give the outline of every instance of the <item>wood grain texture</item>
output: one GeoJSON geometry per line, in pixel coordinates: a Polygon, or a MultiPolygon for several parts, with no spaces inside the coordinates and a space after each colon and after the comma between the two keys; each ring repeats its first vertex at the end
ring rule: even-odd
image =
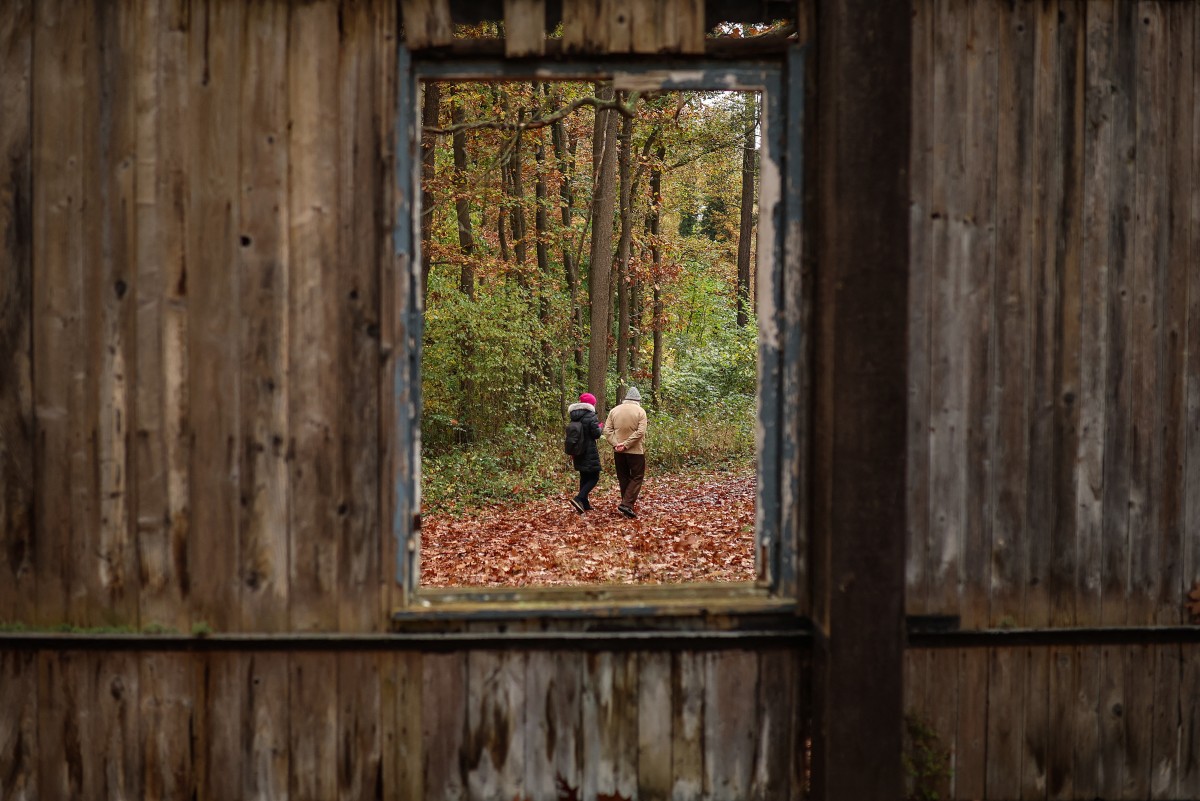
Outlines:
{"type": "Polygon", "coordinates": [[[188,391],[196,400],[188,405],[192,448],[188,470],[191,496],[189,535],[187,539],[191,606],[194,618],[224,632],[240,628],[238,571],[240,504],[239,392],[240,386],[238,323],[241,313],[237,254],[238,172],[238,114],[242,72],[243,7],[216,3],[193,11],[188,32],[188,106],[187,135],[188,203],[185,258],[188,301],[188,391]]]}
{"type": "Polygon", "coordinates": [[[908,537],[906,553],[906,609],[909,614],[925,614],[930,612],[929,597],[930,504],[931,325],[933,273],[932,233],[935,213],[931,182],[938,161],[934,156],[934,41],[935,11],[933,3],[923,2],[913,5],[913,114],[910,162],[910,254],[909,293],[908,430],[906,466],[906,511],[908,518],[908,537]]]}
{"type": "Polygon", "coordinates": [[[515,798],[521,793],[525,777],[525,717],[526,703],[524,673],[527,656],[518,652],[482,652],[471,652],[467,657],[466,739],[461,757],[466,774],[468,796],[474,798],[515,798]]]}
{"type": "Polygon", "coordinates": [[[638,797],[652,801],[665,801],[671,797],[672,776],[671,771],[671,708],[672,694],[670,653],[642,652],[639,656],[637,787],[638,797]]]}
{"type": "Polygon", "coordinates": [[[379,343],[381,297],[379,259],[381,241],[389,238],[379,224],[388,172],[380,169],[381,136],[375,125],[381,68],[386,65],[371,33],[380,22],[379,3],[366,3],[339,12],[344,37],[364,45],[342,50],[339,62],[338,253],[336,323],[340,436],[338,442],[340,499],[338,503],[338,628],[342,631],[379,631],[386,625],[385,618],[378,615],[381,575],[391,575],[392,568],[381,563],[379,544],[380,521],[378,500],[371,492],[381,481],[378,440],[381,363],[379,343]]]}
{"type": "Polygon", "coordinates": [[[705,745],[704,766],[705,796],[719,798],[749,798],[757,754],[758,656],[752,652],[738,650],[711,653],[706,656],[704,741],[705,745]]]}
{"type": "Polygon", "coordinates": [[[288,769],[288,793],[291,798],[338,798],[339,733],[338,722],[339,684],[339,664],[337,654],[295,654],[288,657],[289,682],[288,701],[291,712],[288,741],[289,760],[288,769]]]}
{"type": "Polygon", "coordinates": [[[287,456],[290,431],[288,416],[290,388],[288,369],[289,338],[288,145],[288,8],[285,4],[265,3],[246,7],[245,67],[240,96],[240,147],[238,245],[240,276],[237,288],[243,313],[239,322],[240,370],[239,449],[241,456],[240,552],[237,557],[242,630],[280,631],[287,629],[289,586],[288,545],[289,470],[287,456]]]}
{"type": "Polygon", "coordinates": [[[453,29],[450,12],[450,0],[401,0],[400,4],[404,31],[405,44],[411,49],[416,50],[428,47],[448,44],[453,39],[453,29]]]}
{"type": "Polygon", "coordinates": [[[1022,774],[1024,751],[1024,726],[1023,705],[1027,680],[1027,649],[995,648],[989,652],[988,706],[986,798],[1020,799],[1021,795],[1022,774]]]}
{"type": "Polygon", "coordinates": [[[1022,616],[1028,557],[1027,512],[1028,473],[1031,459],[1028,440],[1030,412],[1027,394],[1029,384],[1031,267],[1033,149],[1032,126],[1034,87],[1034,23],[1029,4],[1019,4],[1000,23],[997,161],[1010,167],[998,171],[996,209],[996,281],[993,323],[997,358],[993,374],[996,415],[993,466],[992,578],[990,587],[989,624],[1016,623],[1022,616]]]}
{"type": "Polygon", "coordinates": [[[0,718],[0,797],[8,799],[35,799],[39,797],[38,773],[38,691],[37,654],[32,652],[0,652],[0,709],[6,710],[0,718]]]}
{"type": "Polygon", "coordinates": [[[563,0],[562,12],[563,28],[563,48],[565,53],[584,53],[605,52],[608,47],[610,4],[613,0],[563,0]]]}
{"type": "Polygon", "coordinates": [[[505,53],[507,57],[540,56],[545,52],[546,29],[546,15],[545,0],[504,0],[504,25],[505,53]]]}
{"type": "Polygon", "coordinates": [[[83,470],[82,396],[72,360],[82,347],[82,304],[83,250],[81,212],[83,201],[83,120],[77,112],[83,103],[83,63],[85,19],[57,3],[39,3],[35,10],[33,95],[44,99],[33,108],[33,258],[38,279],[33,282],[33,386],[36,417],[34,507],[35,526],[34,559],[37,571],[35,623],[55,625],[67,621],[72,575],[71,547],[75,534],[74,495],[65,493],[83,470]]]}
{"type": "Polygon", "coordinates": [[[289,201],[288,351],[289,483],[289,610],[291,630],[335,630],[338,624],[337,582],[339,574],[340,514],[344,501],[337,460],[339,391],[337,358],[338,259],[337,66],[338,62],[337,9],[334,3],[324,2],[291,9],[288,69],[290,124],[288,148],[290,166],[289,201]]]}
{"type": "Polygon", "coordinates": [[[34,468],[34,411],[32,347],[33,305],[33,63],[34,11],[32,2],[14,2],[0,18],[0,163],[6,165],[0,178],[0,262],[6,266],[0,274],[0,616],[9,620],[34,620],[36,597],[34,522],[35,473],[34,468]]]}
{"type": "Polygon", "coordinates": [[[182,654],[148,654],[139,659],[139,718],[141,726],[142,763],[144,767],[143,791],[147,799],[190,799],[195,797],[195,766],[192,760],[192,737],[195,730],[195,686],[190,656],[182,654]]]}
{"type": "Polygon", "coordinates": [[[422,785],[427,799],[459,799],[467,797],[467,784],[461,756],[466,750],[467,704],[467,653],[426,655],[423,661],[423,688],[421,693],[420,738],[423,761],[422,785]]]}
{"type": "Polygon", "coordinates": [[[704,765],[703,735],[706,715],[704,690],[703,655],[681,652],[672,655],[672,730],[671,761],[672,783],[671,798],[680,801],[702,798],[704,765]]]}

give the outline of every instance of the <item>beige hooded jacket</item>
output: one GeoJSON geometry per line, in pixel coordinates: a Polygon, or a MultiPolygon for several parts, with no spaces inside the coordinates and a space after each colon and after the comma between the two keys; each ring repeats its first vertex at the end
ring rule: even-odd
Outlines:
{"type": "Polygon", "coordinates": [[[640,400],[628,398],[610,411],[604,426],[604,436],[612,446],[625,445],[625,453],[634,454],[644,454],[644,444],[647,427],[647,414],[641,407],[640,400]]]}

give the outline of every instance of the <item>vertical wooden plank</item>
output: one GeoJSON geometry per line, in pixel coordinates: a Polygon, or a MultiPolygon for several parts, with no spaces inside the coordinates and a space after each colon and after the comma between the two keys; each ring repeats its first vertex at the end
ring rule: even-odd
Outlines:
{"type": "Polygon", "coordinates": [[[336,733],[337,777],[337,798],[350,799],[371,797],[376,793],[381,766],[382,750],[380,735],[381,711],[380,678],[380,655],[368,653],[341,652],[336,657],[337,683],[337,729],[336,733]]]}
{"type": "MultiPolygon", "coordinates": [[[[1054,510],[1055,466],[1059,454],[1054,423],[1057,404],[1052,394],[1058,354],[1055,327],[1058,304],[1062,291],[1057,271],[1055,242],[1059,212],[1057,201],[1062,189],[1062,158],[1060,132],[1058,54],[1059,2],[1053,1],[1036,5],[1034,65],[1032,200],[1032,267],[1030,305],[1029,400],[1030,415],[1028,432],[1030,453],[1038,456],[1029,460],[1026,518],[1028,557],[1022,624],[1037,627],[1050,624],[1051,595],[1060,591],[1051,589],[1053,552],[1057,539],[1054,510]]],[[[1041,739],[1045,732],[1031,732],[1041,739]]]]}
{"type": "Polygon", "coordinates": [[[37,782],[38,798],[44,801],[64,801],[85,797],[83,756],[82,752],[85,734],[82,730],[78,705],[80,694],[73,681],[80,672],[75,665],[82,657],[77,653],[58,651],[40,651],[37,655],[37,764],[37,782]]]}
{"type": "Polygon", "coordinates": [[[1024,652],[1021,657],[1026,675],[1024,691],[1013,699],[1021,704],[1023,716],[1021,745],[1023,752],[1021,763],[1022,771],[1020,781],[1022,799],[1045,799],[1047,791],[1046,759],[1050,749],[1049,728],[1051,669],[1051,656],[1049,648],[1020,649],[1024,652]]]}
{"type": "Polygon", "coordinates": [[[330,653],[296,653],[289,656],[289,705],[291,709],[288,740],[289,762],[288,794],[293,798],[336,798],[338,790],[337,762],[338,748],[338,656],[330,653]]]}
{"type": "Polygon", "coordinates": [[[504,23],[505,53],[507,57],[540,56],[544,54],[546,34],[545,0],[504,0],[504,23]]]}
{"type": "Polygon", "coordinates": [[[644,652],[639,655],[638,727],[637,784],[637,797],[646,801],[665,801],[671,797],[671,771],[671,654],[662,651],[644,652]]]}
{"type": "Polygon", "coordinates": [[[989,653],[987,756],[986,798],[1021,799],[1022,760],[1025,751],[1022,708],[1028,671],[1027,662],[1027,649],[1013,648],[994,648],[989,653]]]}
{"type": "Polygon", "coordinates": [[[160,106],[168,101],[160,95],[160,85],[167,83],[160,46],[164,39],[165,20],[158,0],[142,0],[137,4],[136,127],[135,209],[137,276],[133,288],[137,319],[133,380],[133,417],[134,439],[132,458],[137,470],[132,478],[135,498],[136,546],[139,572],[138,619],[141,626],[176,627],[182,604],[165,602],[164,594],[179,593],[178,582],[170,582],[171,552],[167,538],[167,473],[165,464],[164,351],[165,237],[160,223],[166,203],[161,193],[164,164],[160,147],[160,131],[168,112],[160,106]]]}
{"type": "Polygon", "coordinates": [[[105,42],[97,65],[101,83],[101,96],[107,99],[100,114],[98,144],[100,169],[99,270],[99,329],[97,458],[99,510],[96,550],[99,595],[93,598],[92,623],[108,625],[136,625],[139,605],[136,543],[133,538],[134,515],[132,413],[136,372],[136,309],[137,248],[135,195],[137,102],[135,48],[138,21],[136,5],[99,11],[98,36],[105,42]]]}
{"type": "Polygon", "coordinates": [[[665,21],[664,17],[668,15],[669,9],[667,5],[656,0],[630,0],[631,30],[631,50],[635,53],[656,53],[664,43],[663,38],[665,21]]]}
{"type": "Polygon", "coordinates": [[[962,551],[962,588],[959,608],[962,626],[969,628],[984,627],[988,622],[988,589],[991,583],[991,494],[993,482],[990,455],[994,414],[992,372],[996,356],[993,346],[991,315],[995,282],[997,165],[996,159],[998,110],[997,89],[999,13],[995,3],[970,3],[963,13],[968,27],[965,84],[965,163],[969,166],[965,179],[963,236],[965,296],[961,303],[965,317],[963,353],[965,415],[963,436],[966,452],[964,484],[965,509],[962,551]]]}
{"type": "Polygon", "coordinates": [[[245,654],[233,652],[213,652],[202,656],[193,656],[191,660],[195,673],[196,729],[193,738],[195,752],[196,798],[233,798],[242,795],[242,772],[234,767],[243,765],[242,719],[245,702],[245,654]]]}
{"type": "Polygon", "coordinates": [[[450,0],[401,0],[402,19],[404,27],[405,44],[412,50],[447,44],[453,39],[453,27],[450,12],[450,0]]]}
{"type": "MultiPolygon", "coordinates": [[[[560,778],[565,787],[579,789],[583,784],[584,745],[585,741],[583,727],[583,687],[585,656],[581,651],[559,651],[554,654],[555,675],[550,722],[554,730],[556,743],[554,761],[555,780],[557,785],[560,778]]],[[[556,791],[564,789],[556,786],[556,791]]]]}
{"type": "Polygon", "coordinates": [[[910,148],[912,44],[911,5],[883,5],[857,0],[839,0],[821,8],[818,79],[820,97],[839,97],[838,103],[820,106],[819,122],[817,262],[822,265],[814,285],[814,385],[825,389],[816,393],[813,416],[813,531],[822,534],[815,550],[824,557],[815,595],[828,641],[816,648],[813,795],[817,798],[884,797],[900,793],[902,785],[904,606],[904,475],[888,467],[906,458],[906,332],[909,259],[906,185],[884,190],[870,175],[908,173],[910,148]],[[876,229],[878,237],[852,236],[866,226],[876,229]],[[870,760],[874,767],[869,773],[860,768],[870,760]]]}
{"type": "Polygon", "coordinates": [[[673,783],[670,797],[676,801],[687,801],[701,798],[703,793],[705,706],[703,654],[681,651],[672,654],[672,717],[671,772],[673,783]]]}
{"type": "Polygon", "coordinates": [[[384,698],[386,704],[389,691],[393,702],[385,708],[391,711],[392,721],[385,720],[384,734],[392,733],[395,747],[385,751],[383,768],[384,798],[400,800],[412,798],[424,798],[424,768],[422,701],[424,695],[423,658],[419,652],[404,651],[394,655],[392,672],[384,675],[384,698]]]}
{"type": "Polygon", "coordinates": [[[1102,653],[1099,647],[1079,647],[1076,652],[1076,693],[1072,711],[1073,716],[1074,750],[1072,773],[1074,791],[1078,797],[1098,797],[1101,751],[1100,734],[1102,653]]]}
{"type": "MultiPolygon", "coordinates": [[[[930,651],[926,649],[914,649],[910,648],[905,650],[904,665],[904,709],[906,717],[905,723],[906,727],[905,748],[911,748],[911,743],[908,731],[909,720],[926,720],[927,687],[930,674],[930,651]]],[[[911,771],[906,770],[905,783],[905,797],[914,793],[914,777],[911,771]]]]}
{"type": "Polygon", "coordinates": [[[53,2],[36,4],[33,52],[33,95],[42,99],[33,106],[34,175],[33,198],[33,259],[39,279],[33,282],[33,388],[36,419],[34,501],[34,560],[37,572],[36,623],[56,625],[66,621],[71,572],[70,554],[74,535],[71,497],[65,489],[73,485],[71,452],[82,445],[82,403],[75,386],[73,360],[81,349],[82,227],[78,218],[83,201],[83,121],[78,113],[83,101],[84,16],[53,2]]]}
{"type": "Polygon", "coordinates": [[[288,150],[290,167],[289,204],[288,351],[289,375],[289,598],[292,630],[334,630],[338,622],[339,526],[342,500],[337,461],[339,436],[337,375],[338,233],[337,93],[338,27],[336,4],[325,2],[291,8],[288,60],[289,107],[291,123],[288,150]]]}
{"type": "MultiPolygon", "coordinates": [[[[959,662],[957,652],[951,649],[934,649],[928,655],[928,665],[929,675],[926,688],[925,713],[924,723],[935,733],[938,747],[946,752],[952,768],[957,750],[957,728],[960,700],[958,694],[962,679],[959,675],[959,662]]],[[[940,798],[955,798],[953,788],[954,776],[952,772],[934,782],[932,789],[940,798]]]]}
{"type": "Polygon", "coordinates": [[[609,19],[611,12],[610,4],[613,0],[563,0],[562,14],[563,24],[563,48],[565,53],[602,53],[608,51],[609,19]]]}
{"type": "Polygon", "coordinates": [[[1161,368],[1158,340],[1163,304],[1162,270],[1165,266],[1168,224],[1166,169],[1167,128],[1161,116],[1165,108],[1165,16],[1158,4],[1149,4],[1138,9],[1134,32],[1136,81],[1136,198],[1134,208],[1134,258],[1131,271],[1132,323],[1129,358],[1132,388],[1130,412],[1131,431],[1129,513],[1131,580],[1128,623],[1139,625],[1152,623],[1165,565],[1159,562],[1161,539],[1158,532],[1162,510],[1158,508],[1155,491],[1162,479],[1162,441],[1159,421],[1161,368]]]}
{"type": "Polygon", "coordinates": [[[188,133],[190,188],[185,262],[189,304],[188,333],[188,386],[192,399],[190,419],[193,442],[190,464],[191,524],[187,543],[193,616],[219,631],[235,630],[240,624],[238,581],[240,477],[239,416],[240,371],[238,329],[241,310],[237,252],[238,196],[238,136],[239,98],[242,75],[243,6],[215,3],[191,11],[188,48],[189,58],[188,133]]]}
{"type": "Polygon", "coordinates": [[[0,19],[0,163],[7,165],[0,180],[0,261],[7,266],[0,274],[0,528],[3,532],[3,552],[0,556],[0,618],[32,622],[37,597],[34,552],[34,406],[32,365],[33,285],[33,108],[32,104],[34,16],[32,3],[24,0],[11,5],[0,19]]]}
{"type": "Polygon", "coordinates": [[[1129,801],[1150,798],[1150,789],[1153,716],[1154,712],[1155,646],[1131,645],[1125,647],[1125,692],[1122,720],[1124,727],[1124,752],[1122,756],[1122,791],[1120,797],[1129,801]]]}
{"type": "Polygon", "coordinates": [[[239,436],[242,460],[239,573],[241,629],[280,632],[288,627],[288,520],[289,480],[287,458],[289,436],[288,411],[290,387],[288,379],[288,124],[287,53],[288,5],[268,3],[246,6],[244,70],[240,101],[239,241],[241,314],[239,325],[241,360],[239,436]]]}
{"type": "Polygon", "coordinates": [[[38,772],[39,744],[38,718],[39,714],[38,691],[37,653],[33,651],[2,651],[0,655],[0,709],[6,710],[0,718],[0,797],[20,801],[39,798],[38,772]]]}
{"type": "Polygon", "coordinates": [[[1083,180],[1085,121],[1086,7],[1073,1],[1060,5],[1055,76],[1058,87],[1058,135],[1061,165],[1059,196],[1055,199],[1057,226],[1053,229],[1056,279],[1061,292],[1053,328],[1057,351],[1051,396],[1054,412],[1053,436],[1056,444],[1052,549],[1050,571],[1051,622],[1062,625],[1076,624],[1077,575],[1080,563],[1078,534],[1075,528],[1078,504],[1075,475],[1081,433],[1078,398],[1082,387],[1082,320],[1083,180]]]}
{"type": "Polygon", "coordinates": [[[103,434],[102,377],[112,374],[102,366],[106,358],[104,311],[108,295],[105,277],[104,239],[107,205],[107,147],[112,127],[112,102],[104,96],[104,54],[112,45],[106,41],[105,14],[91,8],[85,17],[82,62],[84,92],[81,105],[74,111],[82,117],[84,128],[81,156],[83,197],[77,222],[82,230],[81,276],[79,280],[81,345],[74,357],[73,383],[80,409],[77,434],[69,457],[72,465],[71,508],[75,539],[67,556],[70,561],[71,585],[68,597],[67,616],[73,623],[85,626],[100,625],[104,594],[101,515],[100,466],[109,456],[101,451],[103,434]]]}
{"type": "Polygon", "coordinates": [[[89,655],[87,668],[91,674],[91,695],[82,704],[89,726],[84,742],[85,764],[90,767],[88,753],[94,760],[95,780],[89,783],[95,790],[89,797],[114,799],[143,798],[143,770],[140,725],[140,701],[138,656],[127,653],[96,652],[89,655]]]}
{"type": "Polygon", "coordinates": [[[1126,734],[1124,725],[1125,705],[1125,660],[1122,647],[1104,646],[1101,650],[1101,676],[1099,692],[1099,770],[1097,780],[1098,789],[1097,794],[1100,798],[1121,798],[1124,779],[1124,757],[1126,749],[1126,734]]]}
{"type": "MultiPolygon", "coordinates": [[[[394,532],[396,497],[396,445],[399,441],[394,428],[397,419],[396,404],[397,308],[396,264],[393,238],[385,235],[378,238],[375,259],[379,275],[379,343],[380,363],[377,407],[379,411],[376,451],[379,466],[377,499],[379,514],[379,611],[381,620],[387,620],[401,599],[396,584],[398,559],[396,537],[394,532]]],[[[398,50],[394,39],[396,4],[379,0],[374,46],[378,64],[375,129],[381,176],[396,176],[397,104],[398,50]]],[[[384,178],[379,191],[380,219],[388,222],[384,229],[397,227],[396,210],[396,181],[384,178]]]]}
{"type": "Polygon", "coordinates": [[[523,696],[525,700],[521,739],[524,744],[524,774],[522,784],[524,794],[529,798],[556,797],[554,762],[557,744],[557,732],[550,715],[554,710],[555,669],[554,654],[550,652],[532,652],[527,655],[524,680],[523,696]]]}
{"type": "Polygon", "coordinates": [[[1136,137],[1134,101],[1136,94],[1133,30],[1137,12],[1135,5],[1117,3],[1113,107],[1114,162],[1112,192],[1110,262],[1108,305],[1108,352],[1109,366],[1106,393],[1108,400],[1106,414],[1103,522],[1101,620],[1105,625],[1126,624],[1129,587],[1129,521],[1131,384],[1128,364],[1132,323],[1133,221],[1136,185],[1133,172],[1136,137]]]}
{"type": "Polygon", "coordinates": [[[246,654],[242,661],[244,673],[238,680],[243,685],[244,703],[240,711],[241,723],[240,739],[241,785],[243,798],[280,798],[288,795],[290,769],[289,732],[293,707],[290,702],[290,682],[289,661],[286,653],[246,654]]]}
{"type": "Polygon", "coordinates": [[[525,710],[524,681],[523,677],[526,655],[518,652],[503,652],[473,651],[467,655],[467,726],[464,762],[469,797],[481,799],[517,797],[522,791],[525,772],[524,714],[525,710]]]}
{"type": "Polygon", "coordinates": [[[988,680],[989,658],[986,649],[963,649],[959,655],[958,674],[958,719],[954,745],[953,774],[954,795],[958,798],[984,798],[987,782],[987,765],[988,699],[989,685],[988,680]]]}
{"type": "Polygon", "coordinates": [[[757,701],[758,657],[752,651],[713,651],[705,655],[704,744],[704,785],[706,798],[748,798],[755,764],[757,760],[758,728],[757,701]]]}
{"type": "Polygon", "coordinates": [[[139,689],[139,710],[143,772],[144,798],[183,801],[194,798],[196,790],[191,739],[195,730],[194,693],[194,677],[191,669],[192,655],[184,653],[146,654],[140,658],[139,689]]]}
{"type": "Polygon", "coordinates": [[[609,28],[607,53],[628,53],[632,48],[632,24],[633,16],[631,4],[631,0],[605,0],[608,4],[608,16],[605,22],[609,28]]]}
{"type": "Polygon", "coordinates": [[[1182,728],[1182,710],[1193,705],[1194,699],[1179,695],[1182,688],[1182,648],[1176,644],[1159,644],[1153,648],[1154,670],[1153,699],[1152,705],[1153,715],[1150,728],[1149,781],[1150,799],[1176,799],[1184,797],[1178,793],[1180,763],[1184,753],[1180,751],[1182,728]]]}
{"type": "MultiPolygon", "coordinates": [[[[804,740],[797,724],[805,716],[800,701],[801,674],[798,663],[801,657],[799,652],[780,649],[764,649],[757,652],[758,661],[756,721],[753,731],[755,760],[747,799],[800,799],[803,789],[794,777],[803,774],[804,740]]],[[[670,717],[668,713],[665,723],[669,725],[670,717]]]]}
{"type": "MultiPolygon", "coordinates": [[[[908,344],[908,430],[906,467],[906,507],[908,519],[906,558],[906,609],[908,614],[929,614],[930,461],[931,397],[930,379],[933,266],[932,239],[935,210],[931,182],[938,163],[933,153],[935,122],[934,66],[936,57],[934,36],[935,6],[933,2],[915,2],[913,6],[913,99],[910,195],[910,254],[908,344]]],[[[910,682],[915,679],[914,666],[908,673],[910,682]]]]}
{"type": "MultiPolygon", "coordinates": [[[[602,794],[612,795],[622,792],[622,715],[628,713],[620,706],[625,699],[619,697],[624,676],[623,654],[608,652],[589,653],[585,654],[581,694],[583,754],[580,793],[582,798],[592,798],[602,794]]],[[[636,704],[632,712],[636,716],[636,704]]]]}
{"type": "MultiPolygon", "coordinates": [[[[996,282],[993,313],[996,359],[993,375],[996,416],[993,472],[992,573],[989,622],[992,626],[1017,624],[1022,614],[1027,565],[1027,501],[1030,458],[1028,438],[1030,414],[1028,392],[1030,347],[1031,252],[1032,224],[1031,216],[1033,173],[1034,21],[1029,4],[1019,3],[1005,17],[999,27],[1000,78],[996,161],[1010,168],[998,170],[996,204],[996,282]]],[[[991,708],[993,713],[1008,714],[1010,708],[991,708]]]]}
{"type": "Polygon", "coordinates": [[[424,761],[423,783],[426,799],[462,799],[467,797],[467,785],[460,756],[466,747],[467,707],[467,653],[427,654],[423,661],[423,688],[421,694],[420,730],[424,761]]]}
{"type": "Polygon", "coordinates": [[[1185,5],[1169,5],[1167,25],[1166,100],[1168,120],[1166,170],[1168,221],[1166,262],[1163,266],[1164,317],[1161,325],[1160,351],[1164,366],[1162,397],[1163,474],[1157,504],[1162,508],[1160,559],[1163,568],[1161,588],[1156,611],[1156,623],[1169,625],[1186,621],[1179,601],[1195,581],[1185,561],[1189,539],[1195,539],[1195,531],[1186,529],[1185,470],[1187,430],[1189,273],[1195,272],[1195,258],[1190,239],[1191,216],[1173,210],[1189,208],[1194,184],[1200,171],[1193,162],[1194,112],[1197,87],[1196,72],[1195,10],[1185,5]]]}
{"type": "Polygon", "coordinates": [[[1076,720],[1074,704],[1078,678],[1078,649],[1071,647],[1054,647],[1050,651],[1049,721],[1045,772],[1047,797],[1051,799],[1072,799],[1077,797],[1074,788],[1074,771],[1076,720]]]}
{"type": "Polygon", "coordinates": [[[704,0],[672,0],[667,13],[672,15],[674,23],[674,28],[678,43],[678,51],[685,54],[703,54],[704,50],[706,30],[705,25],[705,9],[704,0]]]}
{"type": "MultiPolygon", "coordinates": [[[[165,500],[162,510],[143,505],[147,515],[163,516],[164,535],[155,540],[153,529],[143,534],[138,544],[142,560],[142,621],[186,630],[190,623],[190,575],[188,567],[188,534],[191,524],[190,503],[191,425],[190,421],[187,271],[188,163],[190,122],[187,115],[189,82],[188,61],[188,15],[183,0],[167,0],[159,5],[163,16],[157,30],[162,42],[158,57],[160,88],[157,105],[160,115],[155,134],[159,164],[156,168],[154,223],[160,253],[162,318],[162,440],[165,500]]],[[[150,504],[154,494],[139,497],[139,503],[150,504]]],[[[147,381],[154,375],[151,371],[138,374],[147,381]]],[[[153,285],[139,287],[149,291],[153,285]]]]}
{"type": "Polygon", "coordinates": [[[1183,700],[1200,697],[1200,645],[1189,644],[1182,647],[1182,667],[1179,693],[1181,718],[1179,752],[1181,758],[1178,781],[1178,798],[1200,797],[1200,705],[1183,700]]]}
{"type": "Polygon", "coordinates": [[[1106,309],[1109,288],[1110,232],[1112,220],[1110,212],[1114,157],[1113,98],[1114,38],[1115,34],[1114,3],[1090,3],[1086,5],[1085,87],[1082,173],[1083,227],[1083,266],[1080,277],[1080,349],[1079,430],[1075,479],[1077,556],[1075,598],[1075,621],[1081,625],[1096,625],[1100,622],[1101,581],[1104,477],[1108,320],[1106,309]]]}
{"type": "Polygon", "coordinates": [[[379,250],[382,191],[387,175],[378,169],[379,135],[374,125],[379,62],[372,38],[376,23],[376,9],[366,3],[340,11],[343,34],[340,65],[339,203],[337,322],[341,437],[339,450],[342,494],[338,507],[341,541],[338,547],[339,631],[378,631],[385,624],[379,613],[380,572],[379,551],[380,523],[377,485],[380,480],[378,450],[380,353],[379,349],[380,311],[379,250]]]}

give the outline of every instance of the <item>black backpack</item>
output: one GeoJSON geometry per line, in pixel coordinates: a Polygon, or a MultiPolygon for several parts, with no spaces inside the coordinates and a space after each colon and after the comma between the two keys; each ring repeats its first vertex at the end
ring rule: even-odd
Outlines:
{"type": "Polygon", "coordinates": [[[567,424],[565,431],[564,448],[564,453],[574,456],[580,456],[584,454],[585,448],[584,430],[582,421],[577,421],[573,420],[567,424]]]}

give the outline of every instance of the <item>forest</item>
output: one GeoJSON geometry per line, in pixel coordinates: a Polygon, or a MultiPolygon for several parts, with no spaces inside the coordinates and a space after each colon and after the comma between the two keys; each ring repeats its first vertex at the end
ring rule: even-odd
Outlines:
{"type": "Polygon", "coordinates": [[[427,561],[439,518],[562,498],[577,479],[561,446],[567,407],[585,390],[596,394],[599,419],[635,385],[642,394],[649,419],[647,474],[693,485],[716,469],[743,483],[753,473],[757,338],[753,264],[761,97],[755,92],[664,91],[649,93],[615,91],[611,82],[426,82],[422,83],[422,276],[425,298],[422,368],[422,487],[427,561]]]}

